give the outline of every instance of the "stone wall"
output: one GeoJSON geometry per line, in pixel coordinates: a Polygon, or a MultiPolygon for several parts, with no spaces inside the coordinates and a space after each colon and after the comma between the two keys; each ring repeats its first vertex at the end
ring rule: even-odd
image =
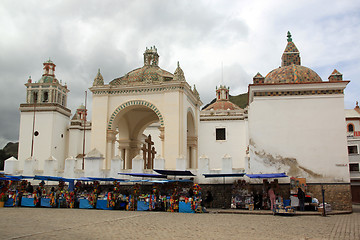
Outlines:
{"type": "MultiPolygon", "coordinates": [[[[332,210],[352,210],[351,191],[350,184],[323,184],[323,188],[325,189],[325,202],[331,204],[332,210]]],[[[233,185],[231,184],[201,184],[202,192],[204,197],[207,191],[209,191],[212,193],[214,199],[212,206],[214,208],[230,208],[231,204],[232,189],[233,185]]],[[[314,197],[318,199],[321,204],[322,200],[321,184],[308,184],[307,189],[307,193],[314,197]]],[[[275,193],[281,195],[283,198],[288,199],[290,198],[290,184],[279,184],[277,189],[275,189],[275,193]]],[[[249,191],[256,193],[256,191],[262,192],[263,186],[262,184],[249,184],[249,191]]]]}
{"type": "Polygon", "coordinates": [[[322,192],[321,190],[322,186],[325,191],[325,201],[326,203],[330,203],[333,210],[352,210],[352,202],[351,189],[350,184],[324,184],[321,186],[320,184],[308,184],[307,188],[307,192],[312,194],[312,196],[317,198],[321,203],[322,201],[322,192]]]}

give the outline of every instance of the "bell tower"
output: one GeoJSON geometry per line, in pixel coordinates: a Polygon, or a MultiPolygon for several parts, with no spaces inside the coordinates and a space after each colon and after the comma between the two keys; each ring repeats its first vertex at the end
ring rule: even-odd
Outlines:
{"type": "Polygon", "coordinates": [[[41,77],[38,81],[33,81],[30,76],[26,84],[26,102],[20,105],[20,121],[19,144],[19,152],[18,156],[19,162],[19,171],[24,170],[24,163],[26,159],[36,159],[36,166],[33,170],[34,175],[44,170],[45,161],[51,157],[57,160],[57,169],[63,169],[67,143],[67,129],[70,120],[71,112],[67,107],[67,95],[69,91],[66,84],[59,82],[55,76],[55,69],[56,65],[49,59],[43,63],[43,73],[41,77]]]}

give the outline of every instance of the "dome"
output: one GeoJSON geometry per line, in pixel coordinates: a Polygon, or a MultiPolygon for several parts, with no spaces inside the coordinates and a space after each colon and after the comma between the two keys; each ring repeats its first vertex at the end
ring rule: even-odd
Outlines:
{"type": "Polygon", "coordinates": [[[266,84],[287,83],[301,83],[318,82],[322,82],[322,80],[316,72],[309,68],[299,65],[291,64],[291,65],[280,67],[276,69],[273,70],[266,75],[264,82],[266,84]]]}
{"type": "Polygon", "coordinates": [[[220,110],[238,110],[242,109],[233,103],[229,101],[225,100],[219,100],[221,101],[217,101],[205,108],[204,110],[215,110],[213,111],[220,110]]]}
{"type": "Polygon", "coordinates": [[[131,71],[124,76],[119,78],[117,78],[110,82],[111,85],[138,84],[158,82],[169,81],[173,80],[174,76],[173,74],[160,68],[158,65],[159,61],[159,56],[155,46],[148,49],[147,47],[144,53],[144,66],[131,71]]]}
{"type": "Polygon", "coordinates": [[[109,83],[112,85],[118,85],[136,83],[145,83],[156,82],[169,81],[173,79],[173,74],[160,68],[161,67],[148,65],[134,70],[128,73],[125,76],[115,79],[109,83]]]}
{"type": "Polygon", "coordinates": [[[55,79],[56,82],[57,81],[55,77],[53,76],[43,75],[39,81],[37,82],[40,83],[53,83],[55,79]]]}

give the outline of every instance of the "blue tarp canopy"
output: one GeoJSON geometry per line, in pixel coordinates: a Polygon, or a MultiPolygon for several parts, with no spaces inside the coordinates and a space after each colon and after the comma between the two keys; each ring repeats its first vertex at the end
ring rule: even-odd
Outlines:
{"type": "Polygon", "coordinates": [[[86,177],[92,181],[125,181],[124,179],[108,178],[92,177],[86,177]]]}
{"type": "Polygon", "coordinates": [[[252,178],[276,178],[289,177],[284,173],[271,173],[269,174],[246,174],[247,177],[252,178]]]}
{"type": "Polygon", "coordinates": [[[10,177],[0,177],[0,180],[4,180],[7,181],[5,180],[10,181],[10,180],[13,181],[19,181],[22,179],[11,176],[8,176],[10,177]]]}
{"type": "Polygon", "coordinates": [[[8,175],[4,175],[3,178],[13,178],[11,179],[6,179],[8,180],[12,180],[16,181],[24,179],[32,179],[35,177],[33,176],[21,176],[23,175],[18,176],[8,175]]]}
{"type": "Polygon", "coordinates": [[[51,176],[45,176],[35,175],[34,180],[38,180],[51,181],[61,181],[68,182],[72,182],[76,179],[68,178],[59,177],[51,176]]]}
{"type": "Polygon", "coordinates": [[[186,179],[183,179],[179,180],[153,180],[148,182],[155,183],[163,183],[178,182],[193,182],[193,181],[186,179]]]}
{"type": "Polygon", "coordinates": [[[165,178],[168,176],[156,174],[140,173],[118,173],[118,174],[131,176],[136,177],[140,177],[155,178],[165,178]]]}
{"type": "Polygon", "coordinates": [[[205,178],[209,178],[224,177],[242,177],[246,174],[244,173],[227,173],[229,174],[223,173],[214,174],[216,173],[212,174],[203,174],[205,178]]]}
{"type": "Polygon", "coordinates": [[[86,177],[81,177],[76,179],[78,181],[95,181],[91,179],[86,177]]]}
{"type": "Polygon", "coordinates": [[[128,182],[136,182],[134,183],[139,182],[149,182],[149,180],[131,180],[128,182]]]}
{"type": "Polygon", "coordinates": [[[185,170],[184,171],[178,170],[162,170],[152,169],[156,172],[163,175],[167,175],[180,176],[196,176],[190,172],[191,171],[185,170]]]}

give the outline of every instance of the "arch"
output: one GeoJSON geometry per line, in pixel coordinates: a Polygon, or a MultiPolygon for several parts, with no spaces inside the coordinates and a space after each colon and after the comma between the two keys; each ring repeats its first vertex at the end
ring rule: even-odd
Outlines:
{"type": "Polygon", "coordinates": [[[354,132],[354,125],[351,123],[350,122],[347,126],[347,132],[354,132]]]}
{"type": "Polygon", "coordinates": [[[187,113],[187,126],[188,134],[190,129],[191,133],[190,135],[194,136],[196,131],[195,120],[195,116],[193,110],[190,108],[188,108],[187,113]]]}
{"type": "Polygon", "coordinates": [[[187,131],[187,168],[197,168],[197,145],[198,147],[197,138],[197,134],[195,120],[195,116],[193,111],[190,107],[187,110],[187,117],[186,115],[187,122],[186,127],[187,125],[186,133],[187,131]]]}
{"type": "Polygon", "coordinates": [[[160,112],[156,106],[149,102],[142,100],[132,100],[124,103],[117,107],[110,117],[107,129],[110,130],[112,129],[115,118],[120,111],[128,107],[136,105],[143,106],[147,107],[154,111],[154,113],[158,116],[161,127],[164,127],[164,122],[162,114],[160,112]]]}

